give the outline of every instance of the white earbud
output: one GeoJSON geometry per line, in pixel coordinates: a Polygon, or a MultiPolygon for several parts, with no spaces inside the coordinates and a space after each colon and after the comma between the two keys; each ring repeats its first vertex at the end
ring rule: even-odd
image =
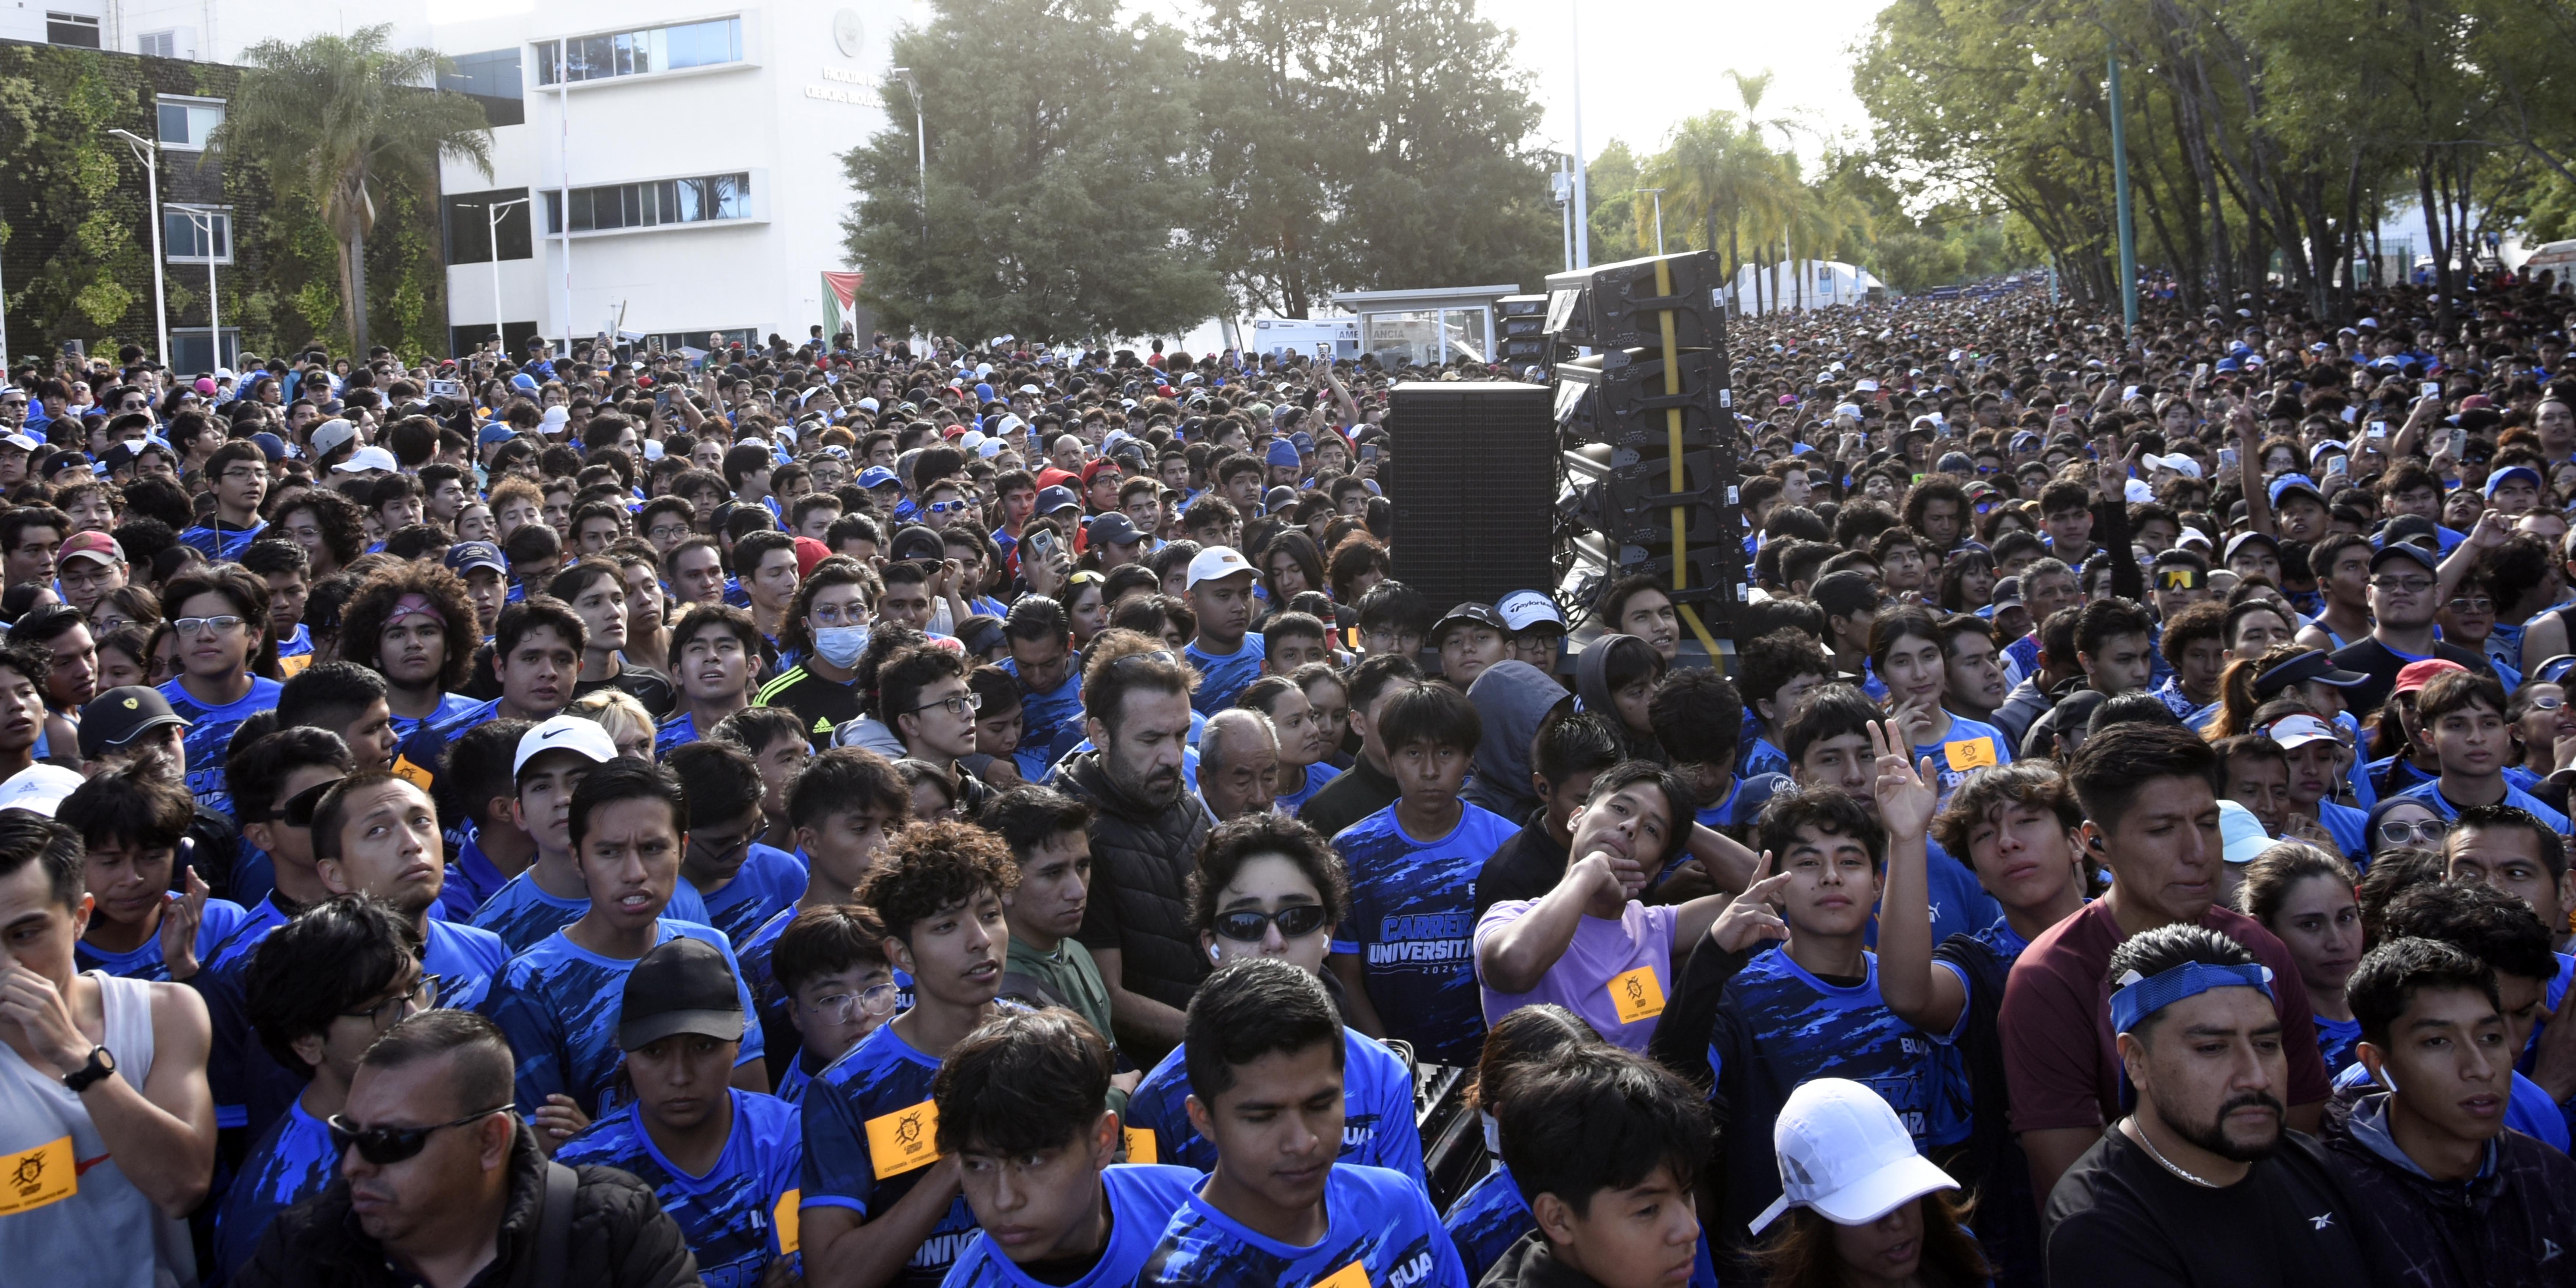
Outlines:
{"type": "Polygon", "coordinates": [[[1207,952],[1212,962],[1216,962],[1221,960],[1221,950],[1215,946],[1211,946],[1207,952]]]}

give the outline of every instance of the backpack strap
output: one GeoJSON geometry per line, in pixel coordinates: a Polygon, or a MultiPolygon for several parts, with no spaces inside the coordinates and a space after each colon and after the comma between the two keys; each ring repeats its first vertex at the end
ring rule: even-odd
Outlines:
{"type": "Polygon", "coordinates": [[[547,1288],[564,1283],[569,1260],[569,1246],[578,1178],[572,1167],[549,1160],[546,1167],[545,1192],[540,1218],[535,1235],[535,1256],[522,1263],[523,1270],[533,1271],[531,1277],[520,1282],[536,1288],[547,1288]]]}

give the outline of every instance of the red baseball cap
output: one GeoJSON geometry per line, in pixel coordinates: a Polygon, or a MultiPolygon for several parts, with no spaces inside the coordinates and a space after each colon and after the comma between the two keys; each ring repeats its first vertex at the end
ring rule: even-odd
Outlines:
{"type": "Polygon", "coordinates": [[[793,541],[793,547],[796,553],[800,580],[810,576],[818,564],[831,556],[831,550],[822,542],[809,537],[797,536],[793,541]]]}
{"type": "Polygon", "coordinates": [[[2433,658],[2409,663],[2398,672],[2391,690],[2392,695],[2411,693],[2421,689],[2435,677],[2445,673],[2467,670],[2462,664],[2443,659],[2433,658]]]}

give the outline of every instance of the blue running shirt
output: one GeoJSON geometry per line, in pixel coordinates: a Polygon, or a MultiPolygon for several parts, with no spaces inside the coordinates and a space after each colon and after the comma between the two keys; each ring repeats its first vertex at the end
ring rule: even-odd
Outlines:
{"type": "Polygon", "coordinates": [[[1119,1164],[1105,1168],[1100,1177],[1111,1216],[1109,1240],[1092,1269],[1065,1284],[1048,1284],[1029,1276],[978,1231],[960,1253],[942,1288],[1128,1288],[1153,1252],[1167,1223],[1186,1203],[1203,1176],[1184,1167],[1119,1164]]]}
{"type": "MultiPolygon", "coordinates": [[[[607,958],[580,948],[559,932],[509,961],[478,1008],[502,1029],[517,1056],[516,1102],[527,1112],[545,1104],[549,1093],[569,1094],[594,1119],[605,1113],[624,1055],[616,1040],[625,982],[636,961],[607,958]]],[[[658,922],[656,944],[685,935],[719,947],[729,967],[735,966],[730,941],[706,926],[667,919],[658,922]]],[[[736,1065],[760,1058],[763,1052],[757,1025],[745,1031],[736,1065]]],[[[736,969],[738,989],[746,1015],[751,1014],[751,1001],[736,969]]]]}
{"type": "Polygon", "coordinates": [[[225,773],[230,740],[241,723],[253,715],[276,708],[282,683],[253,675],[248,692],[240,700],[217,708],[201,704],[188,694],[181,679],[173,679],[158,688],[177,716],[190,723],[182,743],[187,765],[187,786],[200,805],[230,817],[234,811],[225,773]]]}
{"type": "Polygon", "coordinates": [[[1330,1169],[1324,1195],[1328,1224],[1324,1238],[1305,1248],[1281,1243],[1236,1222],[1195,1193],[1172,1219],[1136,1281],[1139,1288],[1184,1284],[1196,1288],[1307,1288],[1330,1281],[1340,1288],[1340,1274],[1358,1267],[1354,1281],[1391,1288],[1469,1288],[1456,1248],[1421,1187],[1402,1174],[1367,1166],[1337,1164],[1330,1169]]]}
{"type": "Polygon", "coordinates": [[[799,1116],[794,1107],[774,1097],[730,1088],[734,1117],[731,1131],[714,1167],[704,1175],[689,1174],[655,1147],[635,1105],[629,1105],[564,1142],[555,1159],[563,1164],[608,1166],[629,1172],[653,1187],[663,1210],[678,1224],[707,1288],[758,1288],[768,1264],[780,1257],[793,1255],[802,1149],[799,1116]]]}
{"type": "Polygon", "coordinates": [[[250,1257],[278,1213],[324,1191],[339,1177],[340,1152],[333,1147],[326,1124],[306,1111],[299,1099],[254,1145],[223,1195],[214,1219],[216,1270],[208,1282],[227,1282],[250,1257]]]}
{"type": "MultiPolygon", "coordinates": [[[[552,934],[578,920],[588,909],[588,899],[564,899],[545,892],[533,879],[533,862],[476,910],[472,925],[496,933],[514,955],[531,950],[552,934]]],[[[689,923],[709,927],[709,914],[700,896],[684,880],[677,883],[662,919],[689,923]]]]}
{"type": "MultiPolygon", "coordinates": [[[[135,948],[118,953],[99,950],[84,939],[75,941],[76,969],[84,972],[96,970],[115,976],[159,982],[170,981],[170,969],[164,957],[158,928],[135,948]]],[[[252,918],[251,911],[230,900],[209,896],[205,902],[194,942],[194,954],[201,972],[217,954],[252,918]]],[[[170,907],[164,906],[163,917],[171,915],[170,907]]]]}
{"type": "MultiPolygon", "coordinates": [[[[906,1195],[938,1158],[930,1090],[940,1062],[905,1043],[890,1022],[870,1032],[857,1046],[811,1081],[803,1095],[804,1146],[803,1205],[848,1208],[867,1218],[888,1211],[906,1195]],[[875,1147],[880,1140],[904,1152],[878,1160],[875,1147]]],[[[980,1231],[962,1193],[958,1194],[895,1281],[906,1288],[934,1288],[980,1231]]]]}
{"type": "Polygon", "coordinates": [[[1487,859],[1521,828],[1473,804],[1462,804],[1461,820],[1443,837],[1420,841],[1403,831],[1393,804],[1345,829],[1333,839],[1350,877],[1351,911],[1330,944],[1330,952],[1360,956],[1369,998],[1390,1036],[1411,1043],[1420,1061],[1465,1066],[1478,1062],[1486,1028],[1473,964],[1474,884],[1487,859]]]}
{"type": "Polygon", "coordinates": [[[1193,708],[1204,716],[1212,716],[1233,706],[1236,697],[1261,675],[1265,662],[1265,643],[1261,633],[1247,631],[1232,654],[1219,655],[1208,653],[1194,640],[1183,649],[1184,661],[1201,675],[1203,681],[1191,698],[1193,708]]]}
{"type": "MultiPolygon", "coordinates": [[[[1423,1148],[1418,1131],[1410,1071],[1392,1051],[1358,1031],[1346,1028],[1344,1073],[1346,1112],[1339,1161],[1386,1168],[1404,1173],[1424,1185],[1423,1148]]],[[[1191,1092],[1183,1047],[1177,1047],[1144,1078],[1130,1096],[1125,1119],[1132,1158],[1138,1153],[1138,1132],[1145,1132],[1154,1162],[1184,1165],[1203,1173],[1214,1170],[1217,1150],[1191,1127],[1184,1104],[1191,1092]]]]}
{"type": "Polygon", "coordinates": [[[806,865],[788,852],[754,841],[734,878],[708,899],[683,876],[678,887],[699,896],[710,920],[706,921],[738,943],[746,941],[779,911],[793,906],[803,895],[809,880],[806,865]]]}

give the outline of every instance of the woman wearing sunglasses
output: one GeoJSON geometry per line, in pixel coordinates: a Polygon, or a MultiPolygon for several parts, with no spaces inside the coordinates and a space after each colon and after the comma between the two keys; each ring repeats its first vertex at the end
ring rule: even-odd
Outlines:
{"type": "Polygon", "coordinates": [[[2370,811],[2365,829],[2370,859],[2374,861],[2389,851],[2406,848],[2440,851],[2450,823],[2427,803],[2409,796],[2385,797],[2370,811]]]}
{"type": "Polygon", "coordinates": [[[2576,709],[2569,706],[2561,684],[2534,680],[2521,685],[2511,696],[2506,717],[2522,752],[2516,764],[2508,767],[2506,776],[2526,791],[2531,791],[2560,765],[2558,750],[2561,741],[2576,736],[2576,709]]]}
{"type": "MultiPolygon", "coordinates": [[[[1340,988],[1324,964],[1334,927],[1347,909],[1348,888],[1340,861],[1321,833],[1281,814],[1260,813],[1229,821],[1211,833],[1191,879],[1189,917],[1211,966],[1246,957],[1281,957],[1321,978],[1340,1005],[1340,988]]],[[[1387,1046],[1345,1026],[1345,1126],[1339,1161],[1393,1168],[1421,1181],[1424,1175],[1423,1151],[1413,1110],[1409,1064],[1387,1046]]],[[[1131,1093],[1127,1115],[1131,1162],[1175,1163],[1210,1171],[1216,1162],[1216,1148],[1193,1130],[1183,1106],[1191,1094],[1183,1045],[1170,1052],[1131,1093]],[[1139,1156],[1148,1141],[1153,1154],[1139,1156]]]]}

